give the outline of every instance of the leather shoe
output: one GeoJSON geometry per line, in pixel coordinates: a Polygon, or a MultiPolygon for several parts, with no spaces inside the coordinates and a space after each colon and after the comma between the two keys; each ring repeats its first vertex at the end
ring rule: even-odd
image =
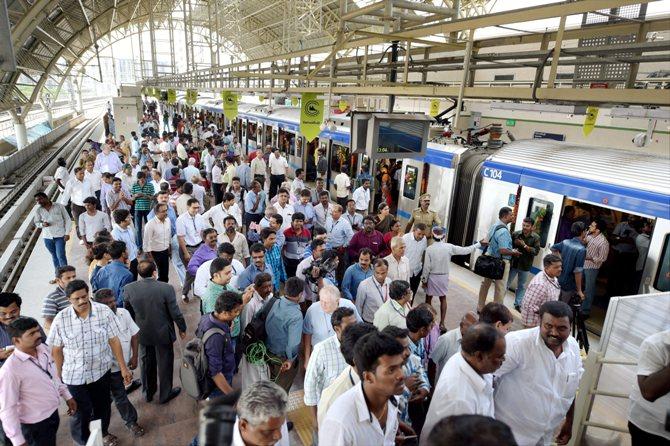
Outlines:
{"type": "Polygon", "coordinates": [[[165,400],[161,401],[160,400],[160,404],[165,404],[167,403],[179,395],[181,391],[181,388],[179,387],[174,387],[170,392],[168,396],[165,400]]]}
{"type": "Polygon", "coordinates": [[[145,401],[147,402],[151,402],[153,399],[153,395],[145,395],[145,401]]]}
{"type": "Polygon", "coordinates": [[[130,385],[125,389],[127,394],[129,394],[141,387],[141,381],[139,380],[133,380],[130,385]]]}

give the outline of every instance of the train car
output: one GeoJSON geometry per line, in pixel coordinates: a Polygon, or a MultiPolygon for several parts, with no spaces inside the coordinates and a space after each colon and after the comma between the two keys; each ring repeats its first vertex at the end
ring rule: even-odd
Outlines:
{"type": "MultiPolygon", "coordinates": [[[[535,220],[535,230],[541,237],[541,252],[535,258],[532,273],[538,273],[542,267],[542,258],[550,252],[553,244],[559,242],[559,227],[564,219],[589,223],[596,218],[606,222],[610,251],[608,259],[599,272],[596,300],[605,305],[609,296],[666,291],[670,291],[670,161],[666,158],[631,151],[578,145],[543,139],[516,141],[488,156],[479,169],[482,181],[473,236],[469,241],[483,238],[497,218],[499,209],[504,206],[515,208],[516,220],[511,230],[520,229],[524,218],[530,217],[535,220]],[[634,224],[636,220],[650,222],[653,228],[647,256],[638,263],[634,256],[624,254],[636,249],[629,241],[613,235],[618,225],[634,224]],[[636,266],[644,265],[642,273],[635,274],[636,266]]],[[[472,255],[470,265],[474,265],[478,252],[472,255]]],[[[464,210],[455,208],[452,212],[457,213],[464,210]]]]}

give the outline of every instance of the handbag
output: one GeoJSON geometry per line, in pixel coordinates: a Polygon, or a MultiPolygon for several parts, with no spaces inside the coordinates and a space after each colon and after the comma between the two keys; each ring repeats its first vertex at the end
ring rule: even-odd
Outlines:
{"type": "MultiPolygon", "coordinates": [[[[504,275],[505,265],[502,258],[494,257],[486,254],[486,250],[482,255],[478,257],[475,263],[474,270],[475,274],[493,280],[498,280],[502,279],[504,275]]],[[[505,226],[499,225],[494,230],[492,236],[500,229],[505,228],[505,226]]]]}

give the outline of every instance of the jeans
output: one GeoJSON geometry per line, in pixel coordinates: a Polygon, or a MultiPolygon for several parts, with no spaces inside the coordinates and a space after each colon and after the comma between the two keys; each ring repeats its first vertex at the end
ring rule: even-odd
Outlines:
{"type": "Polygon", "coordinates": [[[60,267],[67,265],[67,261],[65,249],[65,242],[64,237],[58,237],[56,238],[44,238],[44,242],[46,247],[50,253],[52,257],[52,262],[56,271],[60,267]]]}
{"type": "Polygon", "coordinates": [[[129,426],[137,423],[138,415],[135,408],[128,398],[122,376],[120,371],[111,373],[111,392],[114,403],[121,417],[127,426],[129,426]]]}
{"type": "Polygon", "coordinates": [[[134,213],[134,223],[136,231],[136,243],[138,247],[142,247],[143,233],[144,226],[147,221],[147,217],[151,210],[138,210],[136,209],[134,213]]]}
{"type": "Polygon", "coordinates": [[[111,410],[110,385],[110,378],[111,374],[108,370],[101,378],[94,382],[88,384],[76,385],[68,385],[68,389],[75,400],[77,404],[77,412],[71,417],[70,424],[72,439],[77,443],[82,445],[86,444],[90,435],[89,424],[93,419],[100,419],[102,427],[102,436],[108,435],[108,430],[110,422],[111,410]]]}
{"type": "Polygon", "coordinates": [[[590,269],[584,269],[583,273],[585,285],[584,296],[585,294],[585,299],[582,303],[581,308],[582,314],[589,314],[593,301],[595,295],[596,287],[596,283],[599,271],[599,269],[588,268],[590,269]]]}
{"type": "Polygon", "coordinates": [[[518,277],[514,303],[515,306],[521,306],[522,301],[525,293],[526,287],[530,273],[530,271],[526,271],[520,270],[516,268],[510,268],[509,276],[506,287],[508,290],[515,277],[519,276],[518,277]]]}

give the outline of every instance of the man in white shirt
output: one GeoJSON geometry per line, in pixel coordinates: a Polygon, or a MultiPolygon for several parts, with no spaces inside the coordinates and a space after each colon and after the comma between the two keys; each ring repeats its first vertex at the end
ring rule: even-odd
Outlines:
{"type": "Polygon", "coordinates": [[[334,203],[330,202],[329,194],[326,190],[319,193],[319,203],[314,207],[315,219],[315,225],[320,227],[325,228],[329,217],[333,216],[332,215],[334,203]]]}
{"type": "Polygon", "coordinates": [[[265,178],[267,171],[267,165],[263,157],[263,151],[260,147],[256,151],[256,156],[251,162],[251,174],[253,179],[260,182],[261,188],[264,188],[265,182],[265,178]]]}
{"type": "Polygon", "coordinates": [[[169,183],[162,176],[159,169],[152,169],[151,174],[151,178],[153,179],[149,182],[153,187],[156,193],[161,190],[161,184],[165,183],[169,185],[169,183]]]}
{"type": "Polygon", "coordinates": [[[364,178],[362,185],[353,191],[352,198],[355,202],[356,212],[365,215],[368,211],[371,198],[370,193],[370,180],[364,178]]]}
{"type": "Polygon", "coordinates": [[[96,197],[89,181],[85,179],[85,170],[80,167],[74,168],[74,176],[71,177],[66,184],[63,193],[60,198],[60,203],[67,207],[68,201],[71,201],[71,207],[73,219],[75,223],[77,235],[81,239],[81,235],[79,225],[79,216],[86,212],[84,204],[84,200],[89,197],[96,197]]]}
{"type": "MultiPolygon", "coordinates": [[[[187,201],[187,211],[180,215],[176,220],[176,231],[180,256],[184,265],[188,265],[192,255],[202,243],[202,231],[208,226],[203,216],[199,214],[200,205],[197,199],[192,198],[187,201]]],[[[182,290],[182,300],[188,303],[188,296],[195,277],[189,273],[187,269],[186,278],[182,290]]]]}
{"type": "Polygon", "coordinates": [[[288,409],[288,397],[285,391],[278,385],[270,381],[257,381],[246,388],[242,393],[237,403],[236,408],[238,415],[233,430],[232,446],[262,445],[289,446],[290,442],[286,420],[286,416],[288,409]]]}
{"type": "Polygon", "coordinates": [[[415,224],[412,232],[403,235],[402,237],[405,243],[405,255],[408,259],[410,264],[410,283],[412,291],[416,295],[419,285],[420,286],[423,267],[423,256],[427,248],[427,239],[426,235],[427,227],[423,222],[415,224]]]}
{"type": "Polygon", "coordinates": [[[199,169],[195,166],[196,162],[195,158],[192,157],[188,159],[188,165],[187,167],[183,169],[184,177],[188,182],[192,182],[192,178],[197,175],[199,177],[200,173],[199,169]]]}
{"type": "Polygon", "coordinates": [[[81,240],[87,249],[91,248],[97,233],[103,230],[111,231],[112,228],[109,216],[107,214],[97,210],[99,203],[95,197],[87,197],[84,201],[86,212],[85,212],[79,216],[78,224],[81,234],[80,236],[81,240]]]}
{"type": "Polygon", "coordinates": [[[428,369],[429,378],[433,384],[437,383],[441,373],[448,360],[455,354],[459,352],[461,348],[462,337],[469,327],[478,322],[478,315],[472,311],[468,311],[462,318],[458,327],[448,331],[440,336],[431,351],[428,369]]]}
{"type": "Polygon", "coordinates": [[[305,180],[305,174],[303,168],[298,168],[295,172],[295,177],[291,184],[291,193],[297,197],[299,196],[301,192],[305,189],[304,178],[305,180]]]}
{"type": "Polygon", "coordinates": [[[242,227],[242,218],[241,211],[238,206],[232,193],[226,192],[223,196],[223,202],[212,207],[206,212],[203,215],[207,223],[216,229],[218,234],[222,234],[226,231],[223,224],[224,218],[230,215],[234,217],[239,227],[242,227]]]}
{"type": "Polygon", "coordinates": [[[289,202],[289,190],[282,188],[280,188],[277,194],[277,202],[273,205],[277,213],[282,216],[283,223],[280,229],[282,232],[290,226],[292,218],[292,216],[295,212],[294,208],[289,202]]]}
{"type": "MultiPolygon", "coordinates": [[[[404,348],[400,342],[388,335],[379,333],[370,333],[362,338],[356,346],[354,359],[358,373],[361,378],[361,384],[355,386],[340,396],[330,407],[323,422],[319,427],[319,444],[326,445],[351,446],[362,445],[394,446],[399,427],[396,395],[402,395],[404,388],[403,358],[404,348]]],[[[403,428],[405,435],[415,435],[411,428],[403,428]]]]}
{"type": "Polygon", "coordinates": [[[344,207],[342,208],[346,208],[346,201],[347,201],[351,184],[350,178],[346,172],[349,166],[343,165],[341,171],[334,179],[334,183],[336,191],[336,202],[344,207]]]}
{"type": "Polygon", "coordinates": [[[392,280],[403,280],[409,282],[410,276],[410,265],[409,260],[405,255],[405,250],[406,246],[402,237],[396,236],[391,239],[390,247],[392,252],[384,258],[388,263],[388,278],[392,280]]]}
{"type": "Polygon", "coordinates": [[[115,152],[112,152],[108,144],[104,144],[102,148],[102,152],[97,155],[94,166],[96,171],[103,173],[108,172],[114,175],[120,171],[121,171],[123,165],[120,160],[118,156],[115,152]]]}
{"type": "MultiPolygon", "coordinates": [[[[233,258],[235,253],[235,249],[231,243],[220,243],[217,248],[217,257],[226,260],[231,263],[232,271],[232,277],[228,283],[232,288],[237,289],[237,281],[239,276],[245,269],[244,265],[238,260],[233,258]]],[[[197,269],[193,286],[193,293],[201,298],[207,295],[207,290],[211,277],[212,277],[210,269],[213,259],[205,262],[201,265],[197,269]]]]}
{"type": "Polygon", "coordinates": [[[632,446],[662,445],[666,446],[670,444],[670,433],[665,428],[666,419],[670,405],[670,329],[648,336],[641,344],[637,370],[637,381],[633,386],[630,396],[628,424],[632,439],[632,446]]]}
{"type": "Polygon", "coordinates": [[[278,148],[275,148],[269,158],[268,165],[270,172],[270,181],[269,198],[272,199],[276,194],[282,183],[285,181],[286,173],[289,167],[286,158],[282,156],[278,148]]]}
{"type": "Polygon", "coordinates": [[[84,179],[88,180],[95,195],[100,203],[101,198],[100,194],[102,178],[102,174],[99,172],[94,170],[94,163],[92,160],[88,160],[85,166],[85,170],[84,179]]]}
{"type": "Polygon", "coordinates": [[[492,373],[499,369],[505,357],[505,337],[489,324],[479,323],[470,327],[463,336],[461,347],[461,351],[450,358],[443,371],[443,376],[438,380],[422,431],[421,445],[426,445],[428,435],[436,423],[447,416],[473,414],[494,417],[493,378],[492,373]]]}
{"type": "MultiPolygon", "coordinates": [[[[114,314],[119,328],[118,338],[121,344],[124,359],[130,370],[135,370],[138,364],[139,340],[139,329],[127,309],[117,307],[116,301],[113,291],[108,288],[103,288],[96,291],[94,295],[94,301],[110,308],[114,314]]],[[[111,372],[111,394],[116,407],[127,428],[132,432],[135,437],[144,436],[144,429],[137,424],[138,416],[136,409],[128,398],[128,394],[141,386],[140,380],[134,380],[126,390],[119,367],[115,360],[112,365],[111,372]]]]}
{"type": "Polygon", "coordinates": [[[539,312],[541,319],[541,326],[512,332],[506,336],[507,347],[505,362],[495,374],[497,382],[495,397],[495,418],[509,425],[515,437],[520,445],[549,445],[554,441],[560,445],[567,444],[571,437],[574,407],[574,399],[583,370],[578,343],[570,334],[573,313],[569,306],[561,301],[550,301],[541,306],[539,312]],[[553,434],[561,427],[555,440],[553,434]]]}

